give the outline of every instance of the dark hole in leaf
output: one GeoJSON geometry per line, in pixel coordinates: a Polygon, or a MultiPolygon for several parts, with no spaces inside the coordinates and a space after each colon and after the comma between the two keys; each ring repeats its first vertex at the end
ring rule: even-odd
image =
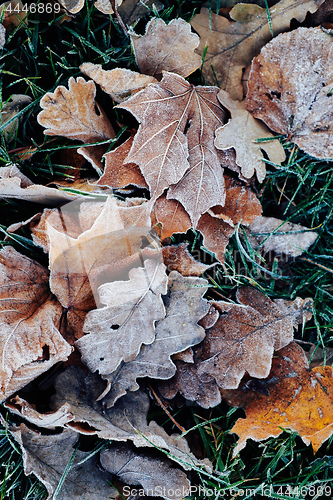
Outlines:
{"type": "Polygon", "coordinates": [[[114,324],[113,326],[112,324],[110,328],[114,330],[115,330],[119,329],[119,325],[118,324],[114,324]]]}
{"type": "Polygon", "coordinates": [[[100,116],[101,112],[100,114],[100,110],[96,104],[94,106],[95,111],[98,116],[100,116]]]}

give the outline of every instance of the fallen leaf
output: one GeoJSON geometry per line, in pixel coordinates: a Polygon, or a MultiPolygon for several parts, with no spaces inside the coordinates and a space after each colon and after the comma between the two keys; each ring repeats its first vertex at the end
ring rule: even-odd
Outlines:
{"type": "Polygon", "coordinates": [[[167,197],[179,200],[190,215],[194,228],[201,214],[207,211],[211,206],[224,204],[225,195],[223,173],[213,142],[214,129],[224,124],[225,115],[216,98],[218,89],[214,87],[195,87],[179,76],[171,73],[165,73],[161,83],[151,85],[122,104],[117,106],[131,112],[141,124],[135,138],[126,162],[138,164],[150,189],[152,199],[157,199],[171,184],[167,197]]]}
{"type": "Polygon", "coordinates": [[[119,7],[118,12],[122,19],[124,23],[130,26],[138,22],[138,20],[150,13],[153,7],[157,12],[163,9],[163,4],[158,0],[124,0],[122,4],[119,7]]]}
{"type": "Polygon", "coordinates": [[[216,85],[229,92],[232,99],[243,100],[242,77],[243,70],[250,64],[253,57],[258,55],[261,48],[272,39],[271,28],[275,36],[282,32],[290,29],[290,23],[293,18],[302,23],[308,12],[314,13],[325,0],[282,0],[269,9],[270,15],[271,29],[268,20],[266,8],[255,5],[237,3],[229,13],[232,22],[222,16],[211,15],[208,9],[204,8],[192,18],[191,25],[200,37],[200,44],[197,50],[201,56],[208,45],[203,67],[203,74],[206,82],[216,85]]]}
{"type": "Polygon", "coordinates": [[[28,475],[33,474],[44,484],[48,493],[47,500],[54,498],[54,493],[58,490],[57,500],[64,500],[75,499],[88,500],[115,499],[117,492],[110,484],[112,480],[112,476],[106,472],[102,472],[98,467],[98,456],[77,449],[78,434],[72,430],[66,429],[60,434],[50,435],[43,435],[21,424],[20,427],[9,429],[12,435],[21,447],[25,474],[28,475]],[[72,459],[73,461],[59,492],[58,487],[65,471],[72,459]]]}
{"type": "Polygon", "coordinates": [[[305,353],[308,360],[310,369],[320,365],[327,366],[327,365],[332,366],[333,348],[328,347],[324,348],[312,345],[309,351],[305,353]]]}
{"type": "Polygon", "coordinates": [[[202,360],[197,372],[199,378],[205,382],[214,378],[221,389],[236,389],[246,371],[251,377],[266,378],[270,371],[274,350],[278,350],[287,345],[293,340],[293,330],[304,321],[311,318],[312,299],[297,299],[289,302],[279,298],[273,301],[254,288],[248,287],[238,289],[237,298],[239,305],[221,301],[212,303],[220,312],[220,317],[213,327],[207,331],[202,347],[202,360]]]}
{"type": "Polygon", "coordinates": [[[331,100],[333,83],[331,68],[333,62],[332,47],[332,37],[319,28],[299,28],[293,32],[282,34],[264,47],[258,57],[253,61],[248,84],[247,108],[256,118],[260,118],[271,129],[278,133],[287,135],[290,140],[298,145],[302,150],[315,157],[328,159],[333,156],[333,149],[331,140],[332,124],[331,100]]]}
{"type": "Polygon", "coordinates": [[[105,307],[93,310],[87,314],[83,328],[83,332],[90,332],[79,340],[76,344],[81,353],[83,361],[93,373],[98,370],[103,377],[115,371],[122,361],[127,362],[132,361],[138,354],[142,345],[152,344],[155,338],[155,323],[165,317],[165,310],[161,296],[167,292],[167,278],[164,264],[153,260],[146,260],[143,267],[131,269],[129,273],[129,281],[118,281],[101,285],[98,290],[100,301],[105,307]]]}
{"type": "Polygon", "coordinates": [[[83,158],[89,162],[99,175],[102,175],[104,168],[104,164],[102,160],[104,155],[108,148],[108,144],[101,144],[101,145],[81,147],[77,149],[77,153],[83,157],[83,158]]]}
{"type": "Polygon", "coordinates": [[[285,159],[285,153],[283,147],[279,141],[274,139],[274,137],[263,123],[253,118],[246,108],[246,103],[232,100],[226,91],[221,90],[218,95],[218,99],[224,107],[228,109],[231,114],[231,119],[227,124],[216,130],[215,147],[222,150],[232,148],[236,149],[236,162],[241,168],[242,175],[246,178],[252,178],[255,170],[259,182],[263,181],[266,174],[265,159],[261,150],[265,151],[271,161],[278,165],[285,159]],[[267,139],[267,142],[256,142],[262,138],[267,139]]]}
{"type": "Polygon", "coordinates": [[[22,255],[11,247],[6,247],[0,251],[1,285],[1,324],[0,347],[1,356],[0,379],[0,396],[1,402],[58,362],[66,360],[72,351],[70,346],[61,335],[58,330],[62,313],[61,305],[51,296],[48,286],[48,273],[46,269],[36,262],[22,255]]]}
{"type": "Polygon", "coordinates": [[[130,445],[112,445],[108,448],[101,451],[100,458],[102,467],[109,472],[118,476],[120,480],[128,484],[135,485],[142,485],[144,492],[152,496],[158,496],[168,500],[182,500],[189,492],[190,484],[185,474],[177,468],[172,467],[170,462],[163,457],[157,457],[145,452],[134,450],[130,445]]]}
{"type": "Polygon", "coordinates": [[[157,81],[154,77],[143,75],[137,72],[122,68],[118,68],[106,71],[102,69],[101,65],[90,63],[83,63],[80,67],[80,71],[96,82],[101,88],[105,92],[110,95],[115,102],[120,103],[145,88],[151,83],[156,83],[157,81]]]}
{"type": "Polygon", "coordinates": [[[6,38],[5,37],[6,31],[3,25],[1,23],[0,25],[0,48],[1,50],[4,46],[6,42],[6,38]]]}
{"type": "Polygon", "coordinates": [[[147,23],[145,35],[138,35],[132,32],[130,35],[137,63],[141,72],[161,80],[163,71],[175,73],[185,78],[201,67],[201,57],[193,52],[199,46],[199,38],[196,34],[191,32],[191,25],[180,18],[173,20],[167,24],[160,18],[153,18],[147,23]]]}
{"type": "MultiPolygon", "coordinates": [[[[8,101],[2,106],[1,113],[1,126],[4,126],[8,122],[14,118],[20,110],[26,106],[33,101],[29,96],[25,95],[18,94],[14,94],[9,101],[8,101]]],[[[19,125],[19,118],[17,118],[12,121],[7,126],[2,129],[1,133],[6,141],[9,142],[14,139],[19,125]]]]}
{"type": "Polygon", "coordinates": [[[266,217],[258,216],[249,226],[247,232],[249,237],[249,241],[253,248],[260,249],[264,252],[268,252],[273,251],[278,254],[285,254],[292,257],[296,257],[301,255],[305,251],[315,242],[318,237],[317,233],[303,226],[271,217],[266,217]]]}
{"type": "Polygon", "coordinates": [[[83,7],[85,2],[83,1],[85,0],[59,0],[59,2],[66,10],[72,14],[75,14],[79,12],[83,7]]]}
{"type": "MultiPolygon", "coordinates": [[[[333,434],[333,426],[332,422],[333,414],[332,408],[333,396],[333,367],[318,367],[309,371],[307,360],[301,348],[293,343],[277,353],[273,360],[272,369],[266,384],[269,389],[269,396],[254,391],[245,396],[244,391],[241,397],[241,406],[245,409],[246,419],[239,419],[230,431],[237,434],[240,438],[233,452],[234,456],[244,448],[248,439],[260,441],[269,437],[280,435],[285,428],[298,432],[306,445],[311,444],[315,454],[323,443],[333,434]]],[[[238,405],[239,394],[233,404],[238,405]]]]}
{"type": "Polygon", "coordinates": [[[79,76],[76,81],[72,76],[68,81],[69,91],[63,86],[58,86],[53,93],[49,92],[44,95],[40,102],[40,106],[44,109],[37,115],[37,120],[40,125],[46,128],[43,134],[62,136],[72,139],[76,139],[83,142],[92,143],[114,138],[115,134],[111,125],[105,113],[95,101],[96,88],[94,82],[91,80],[87,82],[79,76]]]}
{"type": "Polygon", "coordinates": [[[166,317],[156,325],[156,335],[153,344],[142,346],[140,352],[133,361],[120,365],[116,371],[102,378],[107,378],[109,383],[106,401],[107,407],[114,404],[118,399],[128,391],[135,391],[139,389],[137,378],[149,377],[155,379],[168,379],[174,375],[176,368],[170,356],[198,343],[204,338],[205,330],[197,323],[208,312],[209,306],[208,302],[202,298],[207,289],[207,281],[200,278],[188,277],[183,277],[176,271],[172,271],[169,276],[169,286],[168,295],[164,297],[166,312],[166,317]]]}
{"type": "MultiPolygon", "coordinates": [[[[112,9],[111,1],[109,0],[96,0],[94,4],[95,8],[105,14],[113,14],[114,12],[113,7],[112,9]]],[[[123,0],[115,0],[115,7],[116,9],[121,5],[123,0]]]]}
{"type": "Polygon", "coordinates": [[[185,277],[194,276],[199,276],[213,266],[206,265],[194,259],[187,249],[188,245],[187,243],[183,243],[179,245],[166,246],[162,248],[163,261],[166,268],[168,272],[174,271],[178,271],[181,275],[185,277]]]}

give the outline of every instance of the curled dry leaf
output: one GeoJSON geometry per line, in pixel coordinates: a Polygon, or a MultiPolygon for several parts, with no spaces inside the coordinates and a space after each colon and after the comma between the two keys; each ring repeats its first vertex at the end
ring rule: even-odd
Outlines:
{"type": "Polygon", "coordinates": [[[133,485],[141,485],[146,494],[163,498],[167,500],[182,500],[189,492],[190,484],[185,474],[178,469],[171,466],[171,463],[162,456],[157,457],[145,452],[135,450],[128,445],[112,445],[107,449],[102,450],[100,456],[101,464],[105,470],[118,476],[123,482],[133,485]]]}
{"type": "Polygon", "coordinates": [[[213,266],[204,264],[194,259],[187,249],[188,245],[187,243],[183,243],[179,245],[166,246],[162,248],[163,261],[166,267],[168,272],[174,271],[178,271],[181,275],[186,277],[193,276],[199,276],[213,266]]]}
{"type": "Polygon", "coordinates": [[[43,132],[47,135],[57,135],[79,140],[83,142],[92,143],[109,139],[115,137],[113,129],[105,113],[95,101],[96,89],[93,81],[86,82],[83,78],[79,77],[75,80],[72,76],[68,83],[69,88],[68,90],[63,86],[58,86],[53,93],[46,93],[39,103],[43,110],[38,114],[37,119],[38,123],[47,129],[43,132]]]}
{"type": "Polygon", "coordinates": [[[73,350],[58,331],[62,310],[59,302],[52,298],[48,286],[48,272],[43,266],[19,253],[12,247],[6,247],[0,251],[1,285],[1,323],[0,346],[1,357],[0,378],[0,399],[3,400],[47,370],[59,361],[65,361],[73,350]]]}
{"type": "Polygon", "coordinates": [[[315,453],[323,443],[333,434],[333,370],[330,366],[314,368],[309,372],[307,360],[302,349],[292,342],[290,345],[280,350],[273,359],[272,369],[266,384],[269,391],[269,395],[256,392],[245,393],[232,395],[230,390],[227,397],[233,406],[241,406],[245,409],[246,419],[239,419],[230,431],[237,433],[240,438],[234,450],[234,456],[245,447],[247,439],[258,441],[281,434],[284,429],[290,429],[299,433],[305,444],[312,446],[315,453]]]}
{"type": "Polygon", "coordinates": [[[214,205],[223,205],[225,197],[223,171],[213,141],[215,129],[224,124],[225,114],[216,98],[218,87],[195,87],[178,75],[171,73],[165,73],[161,83],[151,85],[119,106],[131,112],[141,124],[135,138],[126,162],[138,164],[150,189],[152,198],[155,199],[161,195],[166,188],[173,184],[168,192],[168,197],[180,201],[190,216],[195,227],[201,214],[214,205]]]}
{"type": "Polygon", "coordinates": [[[248,84],[249,91],[247,99],[247,109],[256,117],[264,121],[268,127],[278,133],[287,135],[290,140],[294,142],[304,151],[315,157],[328,159],[333,156],[332,135],[332,120],[333,116],[331,103],[333,82],[332,66],[333,62],[332,37],[319,28],[299,28],[293,32],[282,34],[264,47],[258,57],[253,61],[248,84]]]}
{"type": "MultiPolygon", "coordinates": [[[[200,37],[198,52],[202,56],[205,49],[208,45],[203,67],[203,74],[207,83],[214,84],[218,83],[221,88],[229,92],[231,98],[241,100],[243,99],[242,77],[243,71],[251,62],[254,56],[258,55],[261,48],[272,39],[266,8],[255,5],[237,3],[229,13],[232,22],[221,16],[211,16],[209,10],[204,8],[192,18],[191,24],[200,37]]],[[[282,32],[290,29],[290,23],[293,18],[300,22],[304,21],[307,12],[314,13],[325,0],[281,0],[269,9],[271,26],[275,36],[282,32]]]]}
{"type": "Polygon", "coordinates": [[[49,435],[43,435],[21,424],[20,427],[10,429],[11,434],[20,445],[22,452],[25,475],[34,474],[45,486],[48,493],[47,500],[51,500],[69,463],[74,460],[58,493],[57,500],[115,500],[117,492],[110,484],[113,478],[109,473],[101,471],[98,467],[98,456],[85,452],[76,449],[79,434],[69,429],[65,429],[61,434],[49,435]]]}
{"type": "Polygon", "coordinates": [[[252,377],[261,378],[266,378],[270,372],[273,354],[274,350],[278,350],[290,343],[293,339],[293,330],[304,321],[311,318],[312,299],[297,299],[289,302],[282,299],[277,299],[273,301],[254,288],[248,287],[238,289],[237,296],[239,304],[232,304],[222,301],[214,302],[214,306],[220,311],[220,318],[212,328],[207,331],[202,347],[202,361],[198,369],[198,375],[203,381],[215,379],[219,387],[226,389],[235,389],[246,372],[252,377]]]}
{"type": "Polygon", "coordinates": [[[157,81],[154,77],[145,75],[123,68],[118,68],[106,71],[102,69],[101,65],[90,63],[85,63],[80,66],[80,71],[100,85],[101,89],[111,96],[115,102],[120,103],[145,88],[151,83],[156,83],[157,81]]]}
{"type": "Polygon", "coordinates": [[[303,226],[270,217],[264,217],[260,216],[255,219],[248,228],[247,232],[251,245],[255,248],[261,249],[265,252],[273,251],[278,254],[285,254],[292,257],[296,257],[301,255],[305,251],[316,241],[319,234],[303,226]]]}
{"type": "Polygon", "coordinates": [[[193,52],[199,46],[199,36],[191,32],[191,28],[190,24],[180,18],[174,20],[167,24],[160,18],[152,18],[146,26],[146,31],[143,36],[132,33],[130,35],[137,63],[141,72],[161,80],[163,71],[175,73],[185,78],[201,67],[201,57],[193,52]]]}
{"type": "Polygon", "coordinates": [[[144,345],[135,359],[128,363],[124,363],[112,374],[108,375],[109,387],[110,391],[106,398],[106,406],[113,405],[118,398],[125,394],[128,390],[135,391],[139,389],[137,378],[148,377],[158,379],[168,379],[174,375],[176,368],[171,359],[171,355],[183,351],[189,347],[198,344],[204,337],[206,331],[197,323],[208,312],[209,306],[208,302],[202,298],[207,289],[207,281],[199,278],[182,277],[177,271],[172,271],[169,276],[169,286],[168,295],[164,297],[166,312],[166,317],[156,325],[156,336],[154,342],[148,346],[144,345]]]}
{"type": "Polygon", "coordinates": [[[279,141],[274,139],[274,137],[263,123],[253,118],[246,108],[246,103],[232,100],[226,91],[221,90],[218,96],[220,103],[229,110],[231,114],[231,119],[227,124],[216,130],[215,146],[219,149],[225,149],[234,148],[236,151],[236,163],[240,166],[242,175],[246,178],[251,178],[256,170],[257,177],[260,183],[264,180],[266,172],[265,165],[265,160],[261,150],[265,151],[271,161],[278,165],[285,159],[285,153],[283,147],[279,141]],[[262,138],[267,139],[267,142],[256,142],[262,138]]]}
{"type": "Polygon", "coordinates": [[[164,264],[153,260],[146,260],[143,267],[131,269],[129,273],[129,281],[118,281],[101,285],[98,290],[100,301],[105,307],[93,310],[87,314],[83,328],[83,332],[90,332],[79,340],[76,344],[82,355],[82,359],[92,372],[98,370],[103,377],[113,373],[122,361],[127,362],[132,361],[139,352],[142,344],[151,344],[155,338],[155,323],[165,317],[165,309],[160,295],[167,293],[167,278],[164,264]]]}
{"type": "MultiPolygon", "coordinates": [[[[8,101],[2,106],[1,115],[1,123],[2,127],[6,123],[13,119],[21,109],[27,106],[32,100],[29,96],[25,95],[18,94],[14,94],[9,101],[8,101]]],[[[2,129],[1,133],[7,142],[8,142],[15,138],[16,133],[19,125],[19,118],[17,118],[2,129]]]]}

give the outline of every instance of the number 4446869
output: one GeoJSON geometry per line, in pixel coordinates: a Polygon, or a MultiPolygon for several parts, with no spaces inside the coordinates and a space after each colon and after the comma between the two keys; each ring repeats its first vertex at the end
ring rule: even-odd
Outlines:
{"type": "Polygon", "coordinates": [[[49,14],[54,13],[58,14],[61,8],[60,4],[56,2],[54,3],[48,2],[50,3],[37,3],[23,4],[17,3],[15,6],[10,3],[6,6],[6,12],[10,14],[18,14],[22,12],[35,14],[36,12],[41,14],[45,13],[49,14]]]}

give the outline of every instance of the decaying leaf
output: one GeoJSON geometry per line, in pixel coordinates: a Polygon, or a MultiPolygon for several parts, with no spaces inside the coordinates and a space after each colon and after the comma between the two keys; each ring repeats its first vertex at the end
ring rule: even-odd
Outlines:
{"type": "MultiPolygon", "coordinates": [[[[210,15],[209,10],[204,8],[192,18],[191,25],[200,37],[199,53],[201,56],[208,45],[203,67],[203,74],[208,84],[217,84],[223,89],[229,92],[232,99],[243,100],[242,75],[243,71],[251,62],[252,58],[258,54],[260,50],[272,37],[268,20],[266,8],[255,5],[237,3],[229,13],[232,22],[222,16],[210,15]]],[[[324,0],[280,0],[277,4],[270,8],[270,21],[274,36],[289,29],[291,20],[296,18],[300,23],[305,19],[307,12],[315,12],[324,0]]]]}
{"type": "Polygon", "coordinates": [[[52,135],[63,136],[72,139],[76,139],[88,143],[92,143],[109,139],[115,137],[113,129],[105,113],[95,101],[96,88],[94,82],[91,80],[87,82],[79,76],[76,81],[72,76],[68,83],[69,88],[68,90],[63,86],[58,86],[54,93],[47,92],[40,101],[40,105],[43,110],[38,114],[37,119],[38,123],[47,129],[43,132],[47,135],[52,135]]]}
{"type": "Polygon", "coordinates": [[[151,344],[142,346],[139,354],[133,361],[120,365],[117,371],[108,375],[109,390],[106,399],[106,406],[113,405],[118,398],[130,391],[135,391],[139,389],[137,378],[148,377],[158,379],[168,379],[174,375],[176,368],[171,359],[171,355],[182,351],[191,346],[198,344],[204,338],[205,330],[197,323],[208,312],[209,306],[208,302],[202,298],[207,289],[207,281],[199,278],[182,277],[177,271],[172,271],[169,276],[169,289],[168,294],[164,299],[166,310],[166,317],[157,324],[155,341],[151,344]]]}
{"type": "Polygon", "coordinates": [[[301,255],[305,251],[314,243],[318,236],[316,232],[310,230],[303,226],[271,217],[265,217],[259,216],[249,225],[247,232],[249,241],[254,248],[258,248],[265,252],[273,251],[278,254],[285,254],[292,257],[296,257],[301,255]]]}
{"type": "Polygon", "coordinates": [[[180,18],[174,19],[167,24],[160,18],[152,18],[146,26],[146,33],[142,36],[131,32],[131,40],[137,63],[142,73],[161,79],[163,71],[175,73],[185,78],[196,70],[201,67],[201,57],[193,52],[199,46],[199,38],[196,34],[192,33],[190,24],[180,18]]]}
{"type": "Polygon", "coordinates": [[[331,103],[333,82],[332,67],[333,62],[332,37],[319,28],[299,28],[293,32],[281,34],[264,47],[258,57],[253,60],[248,85],[247,109],[256,117],[264,121],[268,127],[278,133],[288,135],[289,139],[297,144],[302,150],[315,157],[328,159],[333,156],[332,138],[332,107],[331,103]]]}
{"type": "Polygon", "coordinates": [[[186,277],[193,276],[200,276],[212,266],[207,265],[200,262],[194,259],[187,249],[188,245],[187,243],[183,243],[179,245],[166,246],[162,248],[163,262],[169,272],[174,271],[178,271],[181,275],[186,277]]]}
{"type": "Polygon", "coordinates": [[[181,202],[195,226],[201,214],[207,211],[211,206],[224,204],[225,197],[223,173],[213,142],[215,128],[224,124],[225,115],[216,98],[218,87],[195,87],[178,75],[171,73],[165,73],[161,83],[151,85],[119,106],[131,112],[141,124],[135,138],[126,162],[138,164],[150,189],[152,198],[155,199],[161,195],[165,189],[172,185],[168,192],[168,198],[176,199],[181,202]]]}
{"type": "MultiPolygon", "coordinates": [[[[110,0],[96,0],[94,4],[94,5],[97,9],[105,14],[110,14],[114,13],[114,11],[112,7],[111,2],[110,0]]],[[[115,7],[116,9],[121,5],[123,0],[115,0],[115,7]]]]}
{"type": "Polygon", "coordinates": [[[204,381],[214,378],[219,386],[224,389],[233,389],[237,388],[245,372],[255,378],[266,378],[270,370],[274,350],[278,350],[287,345],[293,340],[293,330],[302,322],[311,318],[312,299],[297,299],[289,302],[282,299],[277,299],[273,301],[254,288],[248,287],[238,289],[237,296],[239,304],[233,304],[221,301],[212,303],[220,312],[220,317],[213,327],[207,331],[203,344],[202,361],[198,370],[198,376],[204,381]]]}
{"type": "Polygon", "coordinates": [[[85,63],[80,66],[80,71],[96,82],[106,93],[110,95],[115,102],[119,103],[127,99],[141,90],[147,87],[151,83],[156,83],[157,81],[154,77],[145,75],[123,68],[118,68],[106,71],[102,69],[101,65],[90,63],[85,63]]]}
{"type": "Polygon", "coordinates": [[[45,486],[48,493],[47,500],[51,500],[69,463],[73,459],[72,464],[57,496],[58,500],[80,499],[85,500],[114,500],[118,493],[110,484],[113,478],[109,473],[101,471],[98,467],[98,458],[96,454],[90,457],[88,452],[77,450],[75,446],[78,440],[78,433],[66,428],[61,434],[49,435],[43,435],[21,424],[18,428],[9,429],[12,435],[20,445],[23,457],[24,471],[26,475],[34,474],[45,486]]]}
{"type": "Polygon", "coordinates": [[[0,399],[3,400],[47,370],[59,361],[65,361],[73,350],[58,331],[62,309],[58,301],[52,298],[48,286],[48,272],[43,266],[19,253],[12,247],[6,247],[0,251],[1,287],[1,300],[0,304],[1,316],[0,350],[1,354],[0,381],[0,399]]]}
{"type": "MultiPolygon", "coordinates": [[[[2,106],[1,113],[1,126],[5,125],[9,120],[12,120],[19,111],[33,101],[28,95],[14,94],[11,99],[2,106]]],[[[16,120],[10,122],[5,128],[2,129],[1,133],[7,142],[8,142],[15,138],[15,134],[18,128],[19,124],[19,118],[14,119],[16,120]]]]}
{"type": "Polygon", "coordinates": [[[158,12],[163,8],[163,4],[158,0],[124,0],[120,7],[119,5],[118,11],[124,23],[130,26],[137,22],[140,19],[151,12],[151,9],[154,8],[158,12]]]}
{"type": "Polygon", "coordinates": [[[171,466],[171,462],[167,461],[163,456],[159,457],[153,456],[149,453],[135,450],[129,445],[112,445],[108,449],[102,450],[100,456],[101,464],[105,470],[118,476],[123,482],[134,485],[142,485],[144,492],[154,496],[161,496],[167,500],[181,500],[188,494],[190,485],[185,473],[171,466]],[[165,494],[161,485],[163,485],[165,494]]]}
{"type": "Polygon", "coordinates": [[[235,400],[231,399],[232,405],[241,406],[245,409],[246,419],[239,419],[230,432],[236,432],[240,438],[234,450],[234,455],[245,447],[247,439],[260,441],[271,436],[277,436],[282,433],[283,429],[290,429],[299,433],[305,444],[312,446],[315,453],[323,443],[333,434],[333,370],[331,366],[313,368],[310,372],[308,368],[308,363],[303,351],[296,344],[292,343],[280,351],[273,359],[272,369],[266,384],[269,391],[269,395],[251,391],[249,394],[236,395],[235,400]]]}
{"type": "Polygon", "coordinates": [[[132,361],[139,352],[142,344],[151,344],[155,338],[155,323],[165,317],[165,309],[160,295],[167,293],[167,278],[164,264],[153,260],[146,260],[143,267],[131,269],[129,273],[129,281],[118,281],[101,285],[98,290],[100,302],[107,306],[89,312],[85,320],[83,331],[89,333],[81,338],[76,344],[82,354],[82,358],[92,372],[98,370],[102,376],[113,373],[122,361],[127,362],[132,361]]]}
{"type": "Polygon", "coordinates": [[[251,178],[256,170],[257,177],[260,183],[264,180],[266,172],[265,165],[265,160],[261,151],[264,150],[271,161],[278,165],[285,159],[285,153],[283,147],[279,141],[274,139],[274,137],[263,123],[253,118],[247,110],[245,101],[241,102],[232,100],[226,91],[221,90],[218,96],[220,103],[229,110],[231,114],[231,119],[227,124],[216,130],[215,146],[219,149],[225,149],[234,148],[236,151],[236,162],[241,168],[242,175],[246,178],[251,178]],[[262,138],[267,139],[267,142],[257,142],[257,140],[262,138]]]}

